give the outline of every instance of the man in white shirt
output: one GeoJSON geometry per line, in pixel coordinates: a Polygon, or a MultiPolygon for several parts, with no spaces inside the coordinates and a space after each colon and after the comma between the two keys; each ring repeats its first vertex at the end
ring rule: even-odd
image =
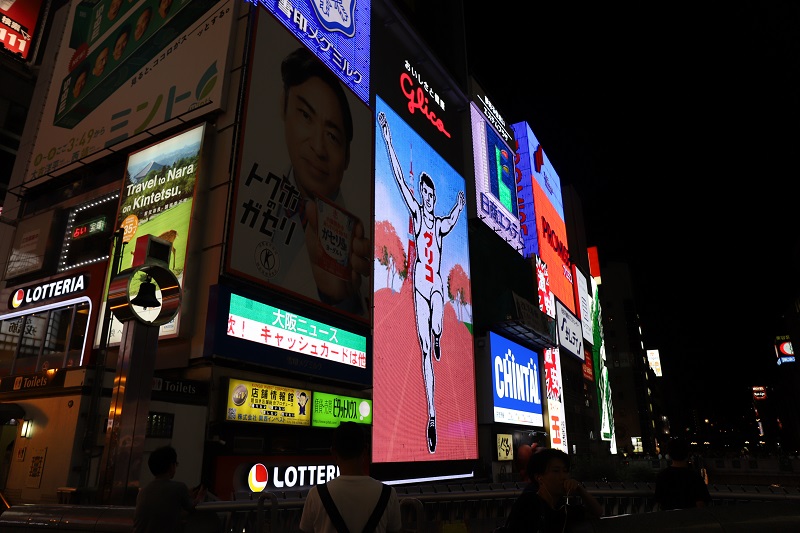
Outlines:
{"type": "Polygon", "coordinates": [[[387,486],[368,475],[369,458],[365,435],[361,425],[351,422],[342,422],[335,430],[331,449],[334,459],[340,470],[339,476],[323,485],[314,486],[307,495],[300,522],[300,530],[306,533],[362,533],[373,515],[381,518],[371,520],[375,527],[368,530],[379,533],[388,532],[392,533],[401,531],[400,505],[395,489],[387,486]],[[342,518],[339,528],[333,523],[337,520],[331,518],[320,495],[320,491],[329,493],[336,511],[342,518]],[[384,503],[382,496],[385,489],[389,500],[384,503]],[[377,504],[383,504],[382,510],[377,504]]]}

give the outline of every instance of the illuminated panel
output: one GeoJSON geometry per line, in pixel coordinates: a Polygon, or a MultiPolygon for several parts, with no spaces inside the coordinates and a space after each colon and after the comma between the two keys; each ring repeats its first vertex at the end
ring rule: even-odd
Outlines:
{"type": "Polygon", "coordinates": [[[539,309],[552,318],[556,317],[555,299],[551,290],[547,265],[543,262],[539,256],[535,256],[535,269],[537,280],[537,288],[539,309]]]}
{"type": "Polygon", "coordinates": [[[592,292],[593,296],[592,315],[594,338],[592,355],[595,370],[598,404],[601,426],[600,439],[610,443],[610,453],[615,454],[617,453],[611,386],[609,379],[609,371],[607,365],[602,323],[602,312],[600,304],[599,289],[594,278],[590,278],[592,283],[592,292]]]}
{"type": "Polygon", "coordinates": [[[556,327],[559,345],[568,353],[578,358],[582,361],[584,357],[583,348],[583,338],[581,324],[577,317],[567,309],[558,299],[556,302],[556,327]]]}
{"type": "MultiPolygon", "coordinates": [[[[531,178],[539,184],[544,194],[561,220],[565,220],[560,179],[541,146],[527,123],[523,122],[511,125],[521,150],[524,143],[523,139],[527,140],[527,149],[530,161],[529,166],[532,171],[531,178]]],[[[524,182],[523,187],[528,185],[524,182]]],[[[536,197],[536,191],[533,196],[536,197]]]]}
{"type": "Polygon", "coordinates": [[[311,391],[307,390],[235,379],[230,379],[228,385],[228,391],[226,403],[226,420],[230,421],[269,424],[305,426],[310,426],[311,417],[309,406],[312,395],[311,391]]]}
{"type": "Polygon", "coordinates": [[[514,153],[493,128],[478,109],[474,102],[470,104],[475,172],[476,206],[479,219],[521,254],[523,250],[523,236],[519,221],[516,177],[514,171],[514,153]]]}
{"type": "Polygon", "coordinates": [[[518,210],[520,223],[524,244],[522,253],[525,258],[539,253],[538,234],[536,230],[536,214],[534,208],[532,181],[536,179],[534,173],[535,168],[541,169],[543,162],[544,154],[538,142],[527,124],[523,123],[512,124],[515,140],[515,173],[518,190],[518,210]]]}
{"type": "Polygon", "coordinates": [[[543,427],[542,405],[538,354],[489,331],[491,357],[494,410],[494,422],[543,427]]]}
{"type": "Polygon", "coordinates": [[[366,338],[296,314],[234,294],[230,298],[230,308],[226,335],[251,342],[351,366],[366,368],[366,338]]]}
{"type": "Polygon", "coordinates": [[[12,53],[20,55],[22,59],[28,59],[34,39],[39,17],[42,0],[1,0],[0,5],[0,42],[5,49],[12,53]]]}
{"type": "Polygon", "coordinates": [[[763,386],[753,386],[752,388],[754,400],[767,400],[766,388],[763,386]]]}
{"type": "MultiPolygon", "coordinates": [[[[205,126],[202,125],[129,155],[115,228],[124,228],[123,243],[135,243],[138,238],[149,234],[172,243],[169,268],[183,286],[185,282],[187,249],[197,176],[200,169],[201,149],[205,126]]],[[[176,336],[179,328],[180,311],[173,320],[160,326],[159,337],[176,336]]],[[[122,336],[122,323],[112,315],[109,344],[120,343],[122,336]]],[[[124,249],[119,264],[119,272],[133,265],[132,245],[128,244],[124,249]]]]}
{"type": "Polygon", "coordinates": [[[535,212],[537,217],[537,230],[539,234],[539,254],[541,258],[548,266],[550,285],[553,293],[574,315],[575,309],[572,268],[569,258],[569,251],[567,247],[567,237],[565,224],[545,195],[538,182],[533,182],[535,212]]]}
{"type": "Polygon", "coordinates": [[[67,224],[58,266],[58,272],[109,259],[111,237],[115,228],[113,222],[118,208],[119,192],[115,192],[106,196],[89,202],[70,210],[67,219],[67,224]]]}
{"type": "Polygon", "coordinates": [[[368,399],[318,392],[313,392],[312,426],[321,427],[337,427],[340,422],[352,422],[364,424],[372,424],[372,401],[368,399]]]}
{"type": "Polygon", "coordinates": [[[563,401],[563,392],[561,376],[561,369],[559,352],[558,348],[546,348],[544,352],[545,384],[550,442],[551,448],[556,448],[568,453],[567,435],[563,401]]]}
{"type": "Polygon", "coordinates": [[[776,336],[774,345],[777,359],[777,364],[781,365],[785,363],[795,363],[795,356],[790,338],[787,334],[783,336],[776,336]]]}
{"type": "Polygon", "coordinates": [[[646,353],[649,367],[651,368],[657,377],[662,377],[662,371],[659,352],[658,350],[647,350],[646,353]]]}
{"type": "Polygon", "coordinates": [[[272,0],[247,0],[260,5],[271,13],[344,82],[364,103],[369,103],[370,89],[370,2],[363,1],[328,2],[272,0]]]}
{"type": "Polygon", "coordinates": [[[374,352],[374,386],[373,463],[477,459],[477,433],[472,324],[472,304],[464,180],[380,98],[376,97],[375,148],[375,197],[374,352]],[[435,190],[434,198],[427,180],[421,191],[426,193],[426,208],[418,203],[423,172],[429,176],[435,190]],[[430,415],[434,415],[436,442],[432,452],[428,444],[430,415]],[[391,164],[384,131],[390,136],[398,168],[391,164]],[[434,340],[438,336],[441,360],[436,361],[434,340]],[[384,130],[381,124],[383,118],[389,130],[384,130]],[[436,222],[430,220],[431,208],[436,222]]]}
{"type": "Polygon", "coordinates": [[[573,265],[573,271],[574,287],[576,292],[575,296],[577,304],[577,314],[581,322],[584,340],[590,343],[593,341],[593,328],[591,320],[591,311],[592,299],[588,289],[588,280],[581,270],[578,269],[577,265],[573,265]]]}
{"type": "Polygon", "coordinates": [[[249,71],[257,73],[248,80],[248,96],[230,219],[225,270],[230,274],[286,293],[291,297],[365,323],[370,320],[372,275],[371,259],[361,258],[362,269],[356,271],[351,260],[354,239],[363,237],[362,245],[371,251],[372,181],[373,114],[359,99],[320,63],[316,65],[328,78],[317,77],[290,88],[288,95],[293,103],[284,115],[281,69],[285,58],[304,70],[306,61],[315,57],[266,11],[260,10],[249,71]],[[306,150],[315,150],[306,143],[308,127],[328,142],[325,156],[308,160],[306,150]],[[348,140],[346,114],[352,117],[352,140],[348,140]],[[316,223],[309,223],[312,211],[316,214],[316,223]],[[311,107],[319,110],[311,119],[311,107]]]}

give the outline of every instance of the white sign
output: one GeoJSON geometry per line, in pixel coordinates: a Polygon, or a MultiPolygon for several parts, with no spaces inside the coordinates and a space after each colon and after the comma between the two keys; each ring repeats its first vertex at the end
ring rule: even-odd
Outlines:
{"type": "Polygon", "coordinates": [[[556,300],[556,310],[557,332],[559,345],[584,362],[583,341],[581,323],[576,316],[563,305],[560,301],[556,300]]]}

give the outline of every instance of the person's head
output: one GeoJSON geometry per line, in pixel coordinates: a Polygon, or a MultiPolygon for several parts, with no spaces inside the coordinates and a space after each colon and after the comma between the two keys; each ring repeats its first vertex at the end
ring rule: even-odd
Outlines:
{"type": "Polygon", "coordinates": [[[117,16],[120,10],[122,4],[122,0],[111,0],[108,10],[107,15],[108,20],[114,20],[117,16]]]}
{"type": "Polygon", "coordinates": [[[76,69],[74,79],[72,93],[74,98],[78,98],[82,92],[86,84],[88,76],[89,70],[88,65],[84,63],[76,69]]]}
{"type": "Polygon", "coordinates": [[[333,198],[338,191],[350,158],[350,146],[353,136],[353,121],[347,97],[337,77],[306,48],[301,47],[288,55],[281,64],[281,73],[283,84],[283,109],[284,133],[288,151],[296,181],[302,194],[310,197],[319,196],[333,198]]]}
{"type": "Polygon", "coordinates": [[[367,449],[366,436],[361,425],[353,422],[341,422],[334,431],[331,449],[337,460],[352,460],[362,458],[367,449]]]}
{"type": "Polygon", "coordinates": [[[103,73],[108,60],[109,53],[109,49],[107,46],[100,50],[97,56],[95,61],[94,66],[92,73],[96,76],[101,76],[103,73]]]}
{"type": "Polygon", "coordinates": [[[150,7],[146,7],[140,14],[137,20],[134,33],[134,37],[137,41],[143,36],[146,31],[151,19],[152,15],[152,10],[150,7]]]}
{"type": "Polygon", "coordinates": [[[670,439],[667,446],[667,450],[671,460],[686,461],[689,456],[689,444],[687,440],[681,437],[675,437],[670,439]]]}
{"type": "Polygon", "coordinates": [[[546,448],[532,454],[528,462],[527,469],[527,473],[530,479],[538,483],[539,489],[546,491],[555,499],[565,496],[564,481],[569,478],[570,460],[568,454],[560,450],[551,448],[546,448]]]}
{"type": "Polygon", "coordinates": [[[166,18],[172,6],[173,0],[160,0],[159,8],[158,10],[159,14],[162,18],[166,18]]]}
{"type": "Polygon", "coordinates": [[[176,467],[178,466],[177,453],[173,447],[169,446],[162,446],[151,453],[148,459],[148,466],[151,473],[156,477],[171,474],[170,477],[174,476],[176,467]]]}
{"type": "Polygon", "coordinates": [[[130,31],[130,27],[126,25],[121,28],[117,35],[115,42],[113,54],[113,58],[116,60],[120,59],[124,53],[128,43],[130,31]]]}
{"type": "Polygon", "coordinates": [[[433,213],[436,199],[435,186],[433,181],[429,174],[425,172],[421,172],[420,177],[420,200],[423,206],[424,210],[433,213]]]}

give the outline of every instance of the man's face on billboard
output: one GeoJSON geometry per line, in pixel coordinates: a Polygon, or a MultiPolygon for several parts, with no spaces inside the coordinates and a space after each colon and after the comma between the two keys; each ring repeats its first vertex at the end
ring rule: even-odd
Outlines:
{"type": "Polygon", "coordinates": [[[128,35],[127,31],[120,34],[117,39],[115,43],[114,51],[113,56],[115,60],[119,60],[123,54],[128,42],[128,35]]]}
{"type": "Polygon", "coordinates": [[[112,0],[109,6],[107,15],[109,20],[114,20],[118,14],[123,0],[112,0]]]}
{"type": "Polygon", "coordinates": [[[330,198],[335,195],[342,181],[344,172],[349,165],[349,146],[344,127],[343,113],[338,98],[332,89],[318,77],[312,77],[303,83],[289,88],[284,116],[284,134],[294,174],[298,185],[304,196],[321,196],[330,198]]]}

